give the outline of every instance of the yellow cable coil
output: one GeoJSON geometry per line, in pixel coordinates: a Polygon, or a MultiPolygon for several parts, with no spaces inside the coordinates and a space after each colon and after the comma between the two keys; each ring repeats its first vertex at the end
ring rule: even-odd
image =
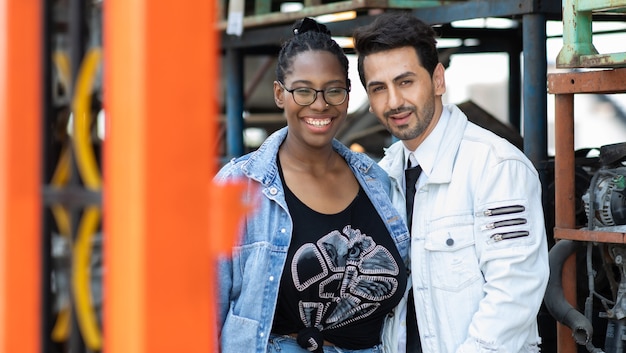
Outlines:
{"type": "Polygon", "coordinates": [[[65,52],[61,51],[54,51],[52,58],[58,73],[60,82],[65,88],[69,90],[71,86],[71,81],[70,62],[69,58],[65,52]]]}
{"type": "MultiPolygon", "coordinates": [[[[71,150],[64,144],[51,181],[51,185],[56,188],[61,188],[69,182],[71,166],[71,150]]],[[[70,334],[71,322],[71,307],[68,302],[64,307],[60,308],[56,321],[52,330],[51,337],[54,342],[63,342],[67,340],[70,334]]],[[[60,235],[69,239],[71,230],[69,211],[62,205],[58,204],[52,204],[50,208],[58,228],[60,235]]],[[[53,61],[58,72],[61,84],[67,89],[69,89],[70,83],[70,66],[68,56],[63,51],[58,51],[53,54],[53,61]]]]}
{"type": "Polygon", "coordinates": [[[99,190],[101,186],[101,177],[92,146],[91,135],[91,97],[92,89],[100,62],[101,58],[101,50],[98,48],[93,48],[87,52],[83,61],[77,80],[75,94],[72,102],[73,108],[73,139],[78,169],[84,183],[87,188],[93,190],[99,190]]]}
{"type": "MultiPolygon", "coordinates": [[[[53,341],[58,342],[66,341],[70,333],[70,321],[71,313],[69,303],[60,309],[56,322],[52,330],[51,336],[53,341]]],[[[70,153],[70,149],[64,146],[62,150],[61,155],[52,178],[51,185],[59,188],[66,184],[69,180],[71,158],[70,153]]],[[[59,204],[55,204],[50,207],[59,231],[60,235],[69,240],[71,230],[69,213],[65,207],[59,204]]]]}
{"type": "Polygon", "coordinates": [[[72,286],[78,322],[79,327],[83,336],[86,346],[92,350],[100,350],[102,345],[102,338],[95,311],[93,307],[90,285],[90,263],[92,242],[93,236],[96,232],[100,221],[100,212],[99,208],[95,206],[85,208],[78,231],[77,239],[74,246],[73,257],[72,286]]]}
{"type": "MultiPolygon", "coordinates": [[[[93,306],[90,285],[90,261],[92,241],[100,223],[100,209],[94,205],[84,209],[73,251],[72,289],[74,296],[78,324],[87,347],[93,350],[100,350],[102,345],[101,333],[93,306]]],[[[101,177],[92,146],[91,135],[91,103],[92,89],[101,59],[101,49],[93,48],[86,53],[77,78],[75,93],[72,101],[74,117],[73,130],[73,137],[74,149],[78,170],[86,187],[91,190],[101,190],[101,177]]]]}

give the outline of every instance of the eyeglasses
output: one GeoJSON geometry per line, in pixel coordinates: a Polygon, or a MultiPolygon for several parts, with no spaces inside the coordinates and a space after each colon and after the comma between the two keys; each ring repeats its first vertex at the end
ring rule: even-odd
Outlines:
{"type": "Polygon", "coordinates": [[[333,87],[322,90],[317,90],[312,88],[304,87],[292,89],[287,89],[282,82],[278,81],[283,89],[292,94],[295,103],[301,106],[307,106],[312,104],[316,101],[318,93],[322,93],[323,98],[327,104],[335,106],[344,103],[348,95],[349,89],[338,87],[333,87]]]}

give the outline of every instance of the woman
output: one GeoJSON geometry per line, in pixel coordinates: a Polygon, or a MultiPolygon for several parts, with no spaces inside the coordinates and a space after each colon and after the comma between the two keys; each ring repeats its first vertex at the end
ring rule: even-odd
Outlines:
{"type": "Polygon", "coordinates": [[[216,177],[218,182],[246,178],[249,184],[248,197],[257,201],[257,210],[244,221],[241,238],[231,257],[220,262],[219,274],[221,327],[220,348],[223,353],[256,352],[351,352],[368,353],[381,351],[381,332],[384,319],[399,302],[405,292],[407,277],[406,271],[409,236],[403,218],[388,201],[389,182],[386,174],[369,157],[351,151],[333,138],[347,117],[349,88],[348,60],[325,26],[305,17],[293,26],[294,37],[283,45],[279,54],[273,91],[276,105],[284,111],[288,126],[272,134],[256,151],[234,160],[222,168],[216,177]]]}

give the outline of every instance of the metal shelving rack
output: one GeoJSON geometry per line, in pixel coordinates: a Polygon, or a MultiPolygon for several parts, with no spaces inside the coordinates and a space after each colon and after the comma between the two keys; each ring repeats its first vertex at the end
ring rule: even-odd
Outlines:
{"type": "MultiPolygon", "coordinates": [[[[548,88],[550,93],[555,95],[555,149],[555,180],[559,181],[555,186],[555,224],[554,235],[555,239],[566,239],[591,242],[616,243],[622,244],[626,243],[626,233],[591,230],[576,227],[575,212],[575,162],[574,139],[574,94],[621,93],[626,93],[626,67],[608,70],[552,74],[548,76],[548,88]]],[[[576,262],[567,260],[563,269],[563,286],[566,298],[571,303],[576,303],[576,262]]],[[[571,330],[558,323],[557,343],[558,353],[565,353],[576,352],[576,345],[572,337],[571,330]]]]}
{"type": "MultiPolygon", "coordinates": [[[[580,70],[571,72],[557,73],[548,75],[548,93],[555,95],[555,180],[559,181],[555,186],[555,224],[554,235],[555,239],[566,239],[579,241],[626,244],[626,233],[602,231],[577,228],[575,217],[575,162],[574,139],[574,95],[579,94],[605,94],[626,93],[626,53],[598,53],[593,44],[592,20],[602,17],[608,18],[626,13],[626,1],[622,0],[613,1],[595,0],[563,0],[563,46],[557,57],[557,68],[580,70]]],[[[566,298],[571,303],[576,303],[576,263],[571,259],[565,263],[563,270],[563,286],[566,298]]],[[[571,330],[558,323],[557,348],[559,353],[576,352],[576,345],[571,335],[571,330]]]]}

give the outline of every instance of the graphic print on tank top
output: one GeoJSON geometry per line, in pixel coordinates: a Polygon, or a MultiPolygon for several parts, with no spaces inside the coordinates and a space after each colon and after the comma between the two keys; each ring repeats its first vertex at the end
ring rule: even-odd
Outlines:
{"type": "Polygon", "coordinates": [[[319,301],[299,301],[300,318],[306,327],[317,327],[321,329],[333,329],[367,317],[373,313],[383,301],[393,296],[398,289],[398,280],[399,266],[387,248],[379,245],[369,236],[350,226],[345,226],[342,231],[332,231],[314,243],[305,243],[296,250],[291,263],[291,271],[293,283],[297,291],[304,292],[312,288],[319,291],[319,301]]]}
{"type": "MultiPolygon", "coordinates": [[[[284,193],[292,226],[275,309],[271,332],[280,335],[297,335],[298,339],[309,344],[314,335],[316,344],[322,339],[344,349],[356,350],[371,347],[380,343],[380,334],[385,318],[401,300],[407,285],[407,272],[404,262],[386,225],[362,186],[352,202],[343,210],[334,214],[325,214],[315,211],[299,200],[283,181],[284,193]]],[[[280,178],[284,181],[281,165],[278,161],[280,178]]],[[[314,345],[304,347],[310,350],[314,345]]],[[[276,229],[282,233],[284,229],[276,229]]]]}

